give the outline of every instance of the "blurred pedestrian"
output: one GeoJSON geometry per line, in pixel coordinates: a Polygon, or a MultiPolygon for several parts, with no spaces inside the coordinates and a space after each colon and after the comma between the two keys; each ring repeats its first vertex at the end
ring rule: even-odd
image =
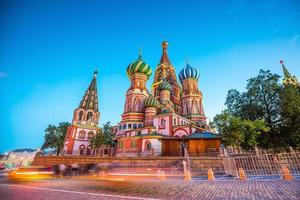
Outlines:
{"type": "Polygon", "coordinates": [[[63,163],[61,164],[60,164],[59,168],[60,174],[60,178],[63,178],[66,168],[66,167],[63,163]]]}
{"type": "Polygon", "coordinates": [[[52,167],[53,173],[54,178],[57,178],[59,174],[59,166],[57,165],[55,165],[52,167]]]}

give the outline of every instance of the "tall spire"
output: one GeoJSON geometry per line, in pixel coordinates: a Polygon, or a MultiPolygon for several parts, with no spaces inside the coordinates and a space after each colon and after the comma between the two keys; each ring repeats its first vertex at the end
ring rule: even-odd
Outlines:
{"type": "Polygon", "coordinates": [[[282,60],[280,60],[280,64],[282,65],[284,75],[284,79],[292,78],[291,77],[291,75],[287,69],[284,65],[284,61],[282,60]]]}
{"type": "Polygon", "coordinates": [[[170,61],[168,57],[167,52],[168,43],[165,41],[163,41],[162,44],[163,52],[162,56],[160,60],[160,64],[164,64],[162,63],[166,64],[170,64],[170,61]]]}
{"type": "Polygon", "coordinates": [[[284,76],[283,80],[283,84],[290,84],[295,86],[300,87],[300,84],[297,79],[296,76],[292,76],[285,66],[284,67],[284,63],[283,60],[280,60],[280,64],[282,65],[284,76]]]}
{"type": "Polygon", "coordinates": [[[82,108],[86,110],[90,109],[96,112],[98,112],[98,103],[97,86],[97,79],[96,79],[98,72],[96,71],[94,71],[93,78],[81,101],[78,108],[82,108]]]}

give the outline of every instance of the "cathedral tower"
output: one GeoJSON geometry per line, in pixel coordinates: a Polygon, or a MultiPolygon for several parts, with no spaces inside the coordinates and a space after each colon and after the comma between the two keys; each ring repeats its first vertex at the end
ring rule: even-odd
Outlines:
{"type": "Polygon", "coordinates": [[[154,80],[152,86],[153,93],[155,98],[160,99],[160,93],[158,90],[158,86],[165,80],[172,85],[172,89],[170,92],[170,99],[173,103],[174,105],[174,109],[176,114],[181,114],[181,106],[180,95],[181,89],[179,84],[178,84],[174,68],[170,61],[170,60],[167,53],[168,44],[165,40],[162,43],[162,55],[160,61],[160,62],[157,66],[155,73],[154,80]]]}
{"type": "Polygon", "coordinates": [[[186,118],[205,126],[206,124],[206,118],[204,112],[202,101],[202,92],[199,90],[198,85],[199,73],[196,69],[192,67],[187,63],[185,68],[179,73],[179,78],[183,87],[181,101],[182,99],[182,115],[186,118]]]}
{"type": "Polygon", "coordinates": [[[65,140],[64,149],[64,154],[83,155],[91,155],[92,151],[92,147],[90,145],[90,139],[94,137],[98,132],[100,128],[98,126],[100,115],[98,105],[97,82],[97,71],[95,71],[92,80],[81,101],[77,109],[75,109],[72,122],[72,125],[68,128],[65,140]]]}
{"type": "Polygon", "coordinates": [[[144,100],[149,96],[148,91],[146,87],[146,83],[152,73],[150,66],[144,62],[141,55],[139,55],[138,59],[132,63],[127,67],[127,74],[131,82],[131,84],[126,94],[126,99],[121,123],[119,125],[119,133],[124,133],[125,130],[137,128],[143,126],[145,120],[144,105],[144,100]]]}

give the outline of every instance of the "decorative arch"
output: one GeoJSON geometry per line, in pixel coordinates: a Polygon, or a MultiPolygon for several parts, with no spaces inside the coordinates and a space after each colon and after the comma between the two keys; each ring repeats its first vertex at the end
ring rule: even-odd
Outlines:
{"type": "Polygon", "coordinates": [[[85,134],[87,133],[83,130],[82,129],[79,133],[79,139],[85,139],[85,134]]]}
{"type": "Polygon", "coordinates": [[[90,139],[94,137],[94,132],[92,131],[91,130],[88,134],[88,139],[90,139]]]}
{"type": "Polygon", "coordinates": [[[91,155],[92,153],[92,147],[89,145],[86,150],[86,155],[91,155]]]}
{"type": "Polygon", "coordinates": [[[184,137],[190,134],[187,133],[189,132],[187,131],[186,130],[182,128],[179,128],[175,130],[173,136],[176,137],[184,137]]]}
{"type": "Polygon", "coordinates": [[[83,111],[81,110],[78,115],[78,120],[81,121],[83,120],[83,111]]]}
{"type": "Polygon", "coordinates": [[[85,153],[85,144],[84,146],[83,144],[79,146],[79,153],[80,155],[84,155],[85,153]]]}
{"type": "Polygon", "coordinates": [[[152,149],[152,145],[150,141],[147,139],[144,144],[145,145],[144,148],[145,150],[150,151],[152,149]]]}
{"type": "Polygon", "coordinates": [[[87,114],[87,121],[92,121],[93,117],[93,114],[90,110],[87,114]]]}

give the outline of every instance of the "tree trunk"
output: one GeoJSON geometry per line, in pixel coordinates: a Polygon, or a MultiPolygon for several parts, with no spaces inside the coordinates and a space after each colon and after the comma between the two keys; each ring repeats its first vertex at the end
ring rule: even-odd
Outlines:
{"type": "Polygon", "coordinates": [[[58,148],[57,146],[57,152],[56,156],[59,156],[60,150],[59,146],[58,148]]]}

